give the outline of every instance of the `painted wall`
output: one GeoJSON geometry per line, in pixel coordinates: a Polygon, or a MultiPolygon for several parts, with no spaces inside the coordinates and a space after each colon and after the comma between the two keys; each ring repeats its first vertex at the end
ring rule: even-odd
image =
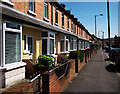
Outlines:
{"type": "Polygon", "coordinates": [[[34,45],[33,44],[34,48],[34,62],[36,62],[36,58],[37,59],[40,54],[41,56],[41,30],[40,29],[36,29],[31,27],[27,27],[23,26],[22,40],[22,59],[29,59],[29,54],[25,54],[24,51],[25,49],[24,48],[25,44],[24,35],[28,35],[33,37],[34,45]]]}

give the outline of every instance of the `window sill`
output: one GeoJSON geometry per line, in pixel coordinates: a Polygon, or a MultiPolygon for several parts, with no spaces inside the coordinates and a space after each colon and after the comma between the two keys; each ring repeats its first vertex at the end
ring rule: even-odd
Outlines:
{"type": "Polygon", "coordinates": [[[30,51],[24,50],[24,54],[30,54],[30,51]]]}
{"type": "Polygon", "coordinates": [[[64,29],[64,26],[61,27],[64,29]]]}
{"type": "Polygon", "coordinates": [[[37,14],[30,10],[29,9],[28,13],[34,16],[38,15],[37,14]]]}
{"type": "Polygon", "coordinates": [[[14,6],[14,3],[9,2],[11,1],[5,0],[1,0],[1,2],[6,3],[11,6],[14,6]]]}
{"type": "Polygon", "coordinates": [[[44,20],[48,22],[50,21],[48,18],[44,17],[44,20]]]}
{"type": "Polygon", "coordinates": [[[71,29],[67,28],[68,31],[71,29]]]}
{"type": "Polygon", "coordinates": [[[27,64],[23,62],[17,62],[15,63],[7,64],[3,67],[0,67],[0,69],[2,69],[6,68],[7,71],[13,69],[24,66],[27,64]]]}
{"type": "Polygon", "coordinates": [[[57,26],[60,24],[56,23],[54,24],[57,26]]]}

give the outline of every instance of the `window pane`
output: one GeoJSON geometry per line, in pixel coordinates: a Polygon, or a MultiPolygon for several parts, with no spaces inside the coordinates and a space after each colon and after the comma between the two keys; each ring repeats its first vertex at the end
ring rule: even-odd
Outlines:
{"type": "Polygon", "coordinates": [[[62,26],[64,26],[64,14],[62,12],[62,26]]]}
{"type": "Polygon", "coordinates": [[[7,28],[18,29],[20,30],[20,25],[7,22],[6,21],[6,26],[7,28]]]}
{"type": "Polygon", "coordinates": [[[47,43],[47,39],[42,39],[42,53],[43,55],[47,54],[47,45],[48,47],[47,43]]]}
{"type": "Polygon", "coordinates": [[[71,38],[70,45],[70,50],[73,50],[73,38],[71,38]]]}
{"type": "Polygon", "coordinates": [[[50,39],[50,54],[54,54],[54,39],[50,39]]]}
{"type": "Polygon", "coordinates": [[[42,32],[42,37],[48,37],[48,32],[42,32]]]}
{"type": "Polygon", "coordinates": [[[68,51],[68,41],[66,39],[66,51],[68,51]]]}
{"type": "Polygon", "coordinates": [[[61,40],[61,52],[64,52],[64,40],[61,40]]]}
{"type": "Polygon", "coordinates": [[[58,23],[58,10],[56,10],[55,15],[55,22],[58,23]]]}
{"type": "Polygon", "coordinates": [[[20,38],[20,34],[19,33],[7,32],[5,34],[5,64],[8,64],[16,62],[20,62],[21,60],[21,47],[20,38]]]}
{"type": "Polygon", "coordinates": [[[28,51],[32,52],[32,37],[28,37],[28,51]]]}
{"type": "Polygon", "coordinates": [[[34,0],[29,0],[29,10],[34,11],[34,0]]]}
{"type": "Polygon", "coordinates": [[[46,4],[44,7],[44,15],[46,18],[46,4]]]}
{"type": "Polygon", "coordinates": [[[54,38],[54,33],[52,32],[48,33],[50,34],[50,37],[54,38]]]}

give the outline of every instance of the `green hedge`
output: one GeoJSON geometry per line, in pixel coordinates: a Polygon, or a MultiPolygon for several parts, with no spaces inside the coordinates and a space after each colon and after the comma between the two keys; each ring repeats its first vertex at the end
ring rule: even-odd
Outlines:
{"type": "Polygon", "coordinates": [[[77,59],[75,58],[79,57],[81,63],[83,61],[84,55],[84,51],[82,50],[77,50],[75,51],[71,51],[69,54],[69,58],[72,59],[77,59]]]}
{"type": "Polygon", "coordinates": [[[38,58],[38,61],[36,65],[37,67],[38,68],[42,70],[48,70],[52,69],[55,65],[54,65],[52,57],[46,56],[42,55],[44,56],[40,56],[42,57],[38,58]]]}

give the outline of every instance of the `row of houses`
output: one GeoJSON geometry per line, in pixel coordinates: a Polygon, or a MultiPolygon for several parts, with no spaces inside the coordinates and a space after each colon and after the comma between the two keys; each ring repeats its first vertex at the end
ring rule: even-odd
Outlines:
{"type": "Polygon", "coordinates": [[[0,25],[0,45],[1,43],[0,50],[0,70],[2,73],[2,78],[1,76],[2,82],[2,87],[12,84],[14,82],[25,78],[25,67],[26,63],[21,60],[26,59],[33,61],[32,62],[36,63],[36,59],[41,55],[51,55],[57,58],[59,55],[63,54],[67,54],[71,51],[76,50],[83,50],[88,49],[90,48],[90,44],[93,43],[93,39],[91,35],[85,27],[79,22],[77,18],[76,18],[71,14],[69,10],[65,10],[65,6],[64,4],[60,4],[57,2],[49,2],[41,1],[29,0],[29,2],[23,1],[15,2],[11,0],[1,0],[0,7],[1,10],[0,13],[2,17],[2,21],[0,25]]]}

